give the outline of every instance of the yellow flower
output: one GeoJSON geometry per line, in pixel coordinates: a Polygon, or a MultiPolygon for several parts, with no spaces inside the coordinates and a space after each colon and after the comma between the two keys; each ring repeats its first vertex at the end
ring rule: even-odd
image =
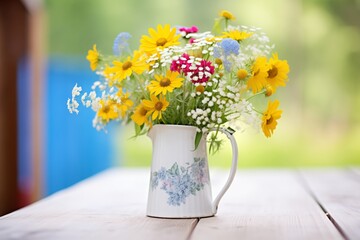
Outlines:
{"type": "Polygon", "coordinates": [[[235,19],[234,15],[230,12],[225,10],[222,10],[219,15],[221,16],[219,17],[223,17],[227,20],[235,20],[235,19]]]}
{"type": "Polygon", "coordinates": [[[140,126],[144,124],[144,123],[149,125],[148,116],[148,109],[146,109],[143,103],[140,103],[136,108],[134,113],[131,117],[131,118],[136,124],[140,126]]]}
{"type": "Polygon", "coordinates": [[[151,100],[143,100],[144,107],[150,112],[147,114],[151,115],[152,113],[152,120],[159,119],[163,118],[162,117],[162,112],[164,112],[168,106],[169,104],[164,97],[165,96],[160,95],[158,99],[155,95],[152,95],[150,96],[151,100]]]}
{"type": "Polygon", "coordinates": [[[128,93],[124,93],[121,88],[120,88],[116,95],[119,99],[120,101],[121,102],[117,103],[118,112],[119,111],[121,115],[121,117],[123,117],[127,114],[126,113],[131,106],[133,106],[133,102],[129,99],[130,94],[128,93]]]}
{"type": "Polygon", "coordinates": [[[96,69],[100,58],[99,57],[100,55],[96,48],[96,44],[94,44],[92,49],[89,50],[87,55],[86,58],[90,63],[90,67],[93,72],[96,69]]]}
{"type": "Polygon", "coordinates": [[[251,76],[248,81],[247,84],[248,89],[252,89],[252,91],[254,94],[262,90],[267,84],[267,80],[266,80],[268,73],[267,74],[268,68],[267,61],[265,57],[258,57],[255,61],[252,66],[251,76]]]}
{"type": "Polygon", "coordinates": [[[248,75],[248,73],[246,69],[239,69],[237,72],[237,78],[240,80],[245,80],[245,79],[248,75]]]}
{"type": "Polygon", "coordinates": [[[117,107],[114,101],[110,100],[105,100],[107,101],[101,100],[100,99],[100,103],[101,107],[97,114],[102,120],[108,122],[111,120],[118,118],[119,114],[118,115],[117,107]]]}
{"type": "Polygon", "coordinates": [[[138,51],[134,51],[133,58],[129,56],[126,60],[122,62],[118,61],[113,61],[114,66],[105,68],[104,73],[106,77],[110,80],[110,85],[115,82],[121,83],[121,81],[128,77],[132,75],[133,73],[134,72],[138,74],[142,74],[147,68],[148,70],[148,66],[146,63],[145,58],[143,58],[142,53],[138,51]]]}
{"type": "Polygon", "coordinates": [[[280,104],[278,100],[273,101],[275,102],[270,102],[269,101],[267,110],[263,113],[262,122],[262,130],[266,137],[270,137],[275,129],[277,125],[277,120],[281,118],[282,110],[279,110],[277,109],[279,105],[280,104]]]}
{"type": "Polygon", "coordinates": [[[222,41],[222,38],[220,37],[207,37],[204,39],[208,42],[215,43],[222,41]]]}
{"type": "Polygon", "coordinates": [[[148,87],[151,94],[159,95],[161,92],[164,96],[167,92],[171,92],[176,88],[178,88],[182,86],[184,78],[179,78],[179,73],[168,70],[165,76],[155,74],[155,78],[156,80],[151,81],[150,85],[148,87]]]}
{"type": "Polygon", "coordinates": [[[267,71],[268,75],[267,80],[270,85],[273,89],[275,91],[278,86],[285,86],[288,78],[288,74],[290,70],[288,64],[286,60],[280,60],[278,59],[278,55],[276,52],[270,59],[268,64],[269,66],[269,70],[267,71]]]}
{"type": "Polygon", "coordinates": [[[237,30],[230,30],[232,31],[224,32],[223,33],[224,35],[220,37],[225,38],[230,38],[237,41],[241,41],[248,38],[253,34],[251,33],[245,32],[237,30]]]}
{"type": "Polygon", "coordinates": [[[105,70],[104,68],[103,73],[106,79],[109,80],[109,85],[110,87],[113,86],[114,82],[114,78],[116,70],[115,67],[111,67],[106,64],[105,66],[105,70]]]}
{"type": "Polygon", "coordinates": [[[159,25],[157,27],[157,32],[155,29],[151,28],[150,27],[148,31],[150,36],[144,35],[141,37],[140,44],[140,50],[143,51],[149,55],[151,55],[158,52],[158,49],[161,50],[170,46],[178,45],[181,43],[177,40],[180,38],[180,35],[176,35],[176,28],[174,28],[170,29],[170,25],[166,24],[165,26],[159,25]]]}

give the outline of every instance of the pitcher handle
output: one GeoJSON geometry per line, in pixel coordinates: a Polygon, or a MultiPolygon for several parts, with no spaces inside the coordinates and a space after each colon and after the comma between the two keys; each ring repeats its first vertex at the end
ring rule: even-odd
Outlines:
{"type": "Polygon", "coordinates": [[[217,212],[218,206],[221,199],[230,186],[235,176],[237,168],[238,154],[238,149],[236,141],[233,135],[234,132],[231,132],[225,129],[219,128],[221,129],[211,129],[210,131],[218,130],[226,135],[229,140],[230,140],[232,147],[232,162],[229,176],[225,184],[214,200],[212,207],[212,211],[215,215],[217,212]]]}

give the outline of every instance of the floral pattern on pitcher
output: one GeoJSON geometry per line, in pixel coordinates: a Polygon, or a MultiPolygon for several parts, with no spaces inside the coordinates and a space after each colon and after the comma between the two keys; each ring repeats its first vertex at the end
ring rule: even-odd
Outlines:
{"type": "Polygon", "coordinates": [[[196,193],[204,188],[205,184],[209,184],[209,175],[207,169],[207,162],[205,158],[194,158],[194,162],[191,164],[186,162],[186,166],[180,166],[175,162],[169,170],[163,167],[160,170],[152,172],[151,177],[151,186],[154,191],[160,184],[160,189],[164,190],[168,195],[168,199],[167,204],[174,206],[179,206],[186,203],[186,198],[191,195],[196,195],[196,193]]]}

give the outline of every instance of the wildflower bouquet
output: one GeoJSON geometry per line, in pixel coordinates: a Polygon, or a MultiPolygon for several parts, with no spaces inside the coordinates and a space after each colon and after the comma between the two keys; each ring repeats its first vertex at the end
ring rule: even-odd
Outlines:
{"type": "MultiPolygon", "coordinates": [[[[87,107],[91,107],[96,114],[93,120],[93,124],[98,130],[103,129],[111,120],[126,123],[134,122],[136,135],[144,134],[155,124],[191,125],[197,127],[196,146],[204,133],[211,129],[227,128],[232,129],[242,129],[246,124],[262,130],[265,136],[270,137],[277,125],[277,120],[281,117],[282,111],[278,110],[279,100],[270,101],[266,99],[277,91],[278,87],[286,85],[289,68],[287,61],[278,59],[278,53],[272,53],[274,46],[270,44],[269,38],[259,28],[231,25],[234,17],[229,11],[221,11],[220,17],[216,19],[213,31],[199,32],[197,26],[172,28],[168,25],[158,25],[156,29],[150,28],[147,35],[141,36],[139,50],[130,51],[128,40],[132,36],[128,33],[121,33],[116,37],[113,47],[114,55],[104,55],[97,50],[96,45],[87,54],[91,69],[101,78],[93,84],[91,91],[81,96],[81,103],[87,107]],[[255,104],[260,102],[268,102],[266,110],[259,110],[255,104]]],[[[78,113],[79,103],[77,99],[81,94],[82,88],[76,84],[72,92],[72,97],[67,103],[69,111],[78,113]]],[[[216,150],[219,144],[217,130],[211,138],[211,147],[216,150]]]]}

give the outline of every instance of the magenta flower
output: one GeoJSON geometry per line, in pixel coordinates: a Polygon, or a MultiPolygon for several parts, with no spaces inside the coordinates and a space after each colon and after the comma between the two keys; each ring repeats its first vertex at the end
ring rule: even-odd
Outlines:
{"type": "Polygon", "coordinates": [[[182,54],[180,58],[172,61],[170,68],[171,71],[176,71],[185,75],[186,76],[188,76],[193,83],[200,83],[207,82],[210,78],[213,73],[214,75],[214,69],[215,69],[211,62],[203,59],[199,61],[194,61],[194,58],[189,56],[189,55],[185,53],[183,54],[182,54]]]}
{"type": "Polygon", "coordinates": [[[191,81],[194,83],[202,83],[207,82],[210,78],[213,73],[214,75],[214,66],[210,63],[212,62],[203,59],[203,60],[200,61],[200,63],[196,64],[196,69],[193,70],[191,75],[190,76],[191,81]]]}
{"type": "Polygon", "coordinates": [[[181,57],[177,60],[173,60],[170,66],[170,70],[172,71],[176,71],[180,73],[186,73],[191,70],[189,69],[191,65],[190,56],[187,54],[185,53],[181,55],[181,57]]]}
{"type": "Polygon", "coordinates": [[[190,33],[197,33],[199,29],[198,28],[197,26],[193,26],[191,27],[183,27],[179,28],[180,33],[181,32],[185,32],[185,36],[186,35],[190,33]]]}

